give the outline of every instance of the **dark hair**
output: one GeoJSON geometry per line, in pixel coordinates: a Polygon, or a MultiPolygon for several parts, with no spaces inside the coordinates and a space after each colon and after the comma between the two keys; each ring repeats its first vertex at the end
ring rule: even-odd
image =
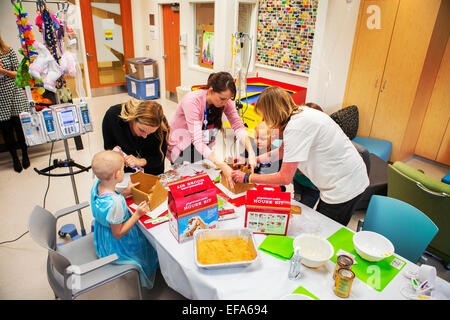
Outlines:
{"type": "Polygon", "coordinates": [[[233,101],[236,94],[236,87],[235,82],[231,74],[227,72],[218,72],[216,73],[212,73],[208,78],[206,89],[212,88],[214,92],[218,92],[219,93],[228,90],[230,90],[232,94],[232,99],[233,101]]]}
{"type": "MultiPolygon", "coordinates": [[[[204,89],[212,88],[213,91],[218,93],[223,92],[227,90],[230,90],[232,94],[232,100],[236,99],[235,98],[236,92],[236,86],[233,78],[231,74],[227,72],[219,72],[213,73],[208,77],[207,85],[204,89]]],[[[217,108],[213,106],[209,105],[208,108],[208,118],[214,125],[218,129],[222,129],[222,116],[224,108],[217,108]]]]}

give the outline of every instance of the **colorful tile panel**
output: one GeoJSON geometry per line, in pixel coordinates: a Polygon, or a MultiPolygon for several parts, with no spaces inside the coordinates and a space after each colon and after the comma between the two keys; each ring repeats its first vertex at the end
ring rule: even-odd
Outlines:
{"type": "Polygon", "coordinates": [[[298,0],[294,1],[280,0],[259,0],[259,7],[256,56],[256,62],[260,64],[282,69],[309,74],[314,35],[318,4],[318,0],[298,0]]]}

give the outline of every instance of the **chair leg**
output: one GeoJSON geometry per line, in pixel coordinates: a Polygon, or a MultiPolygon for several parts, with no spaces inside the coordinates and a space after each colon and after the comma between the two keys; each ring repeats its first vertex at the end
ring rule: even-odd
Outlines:
{"type": "Polygon", "coordinates": [[[140,272],[138,271],[136,271],[137,275],[137,284],[138,290],[139,300],[143,300],[142,295],[142,290],[140,278],[140,272]]]}

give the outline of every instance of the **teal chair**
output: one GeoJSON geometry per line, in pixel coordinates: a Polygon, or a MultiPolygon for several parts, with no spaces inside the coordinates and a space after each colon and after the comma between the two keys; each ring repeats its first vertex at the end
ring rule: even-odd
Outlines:
{"type": "Polygon", "coordinates": [[[421,258],[421,257],[428,245],[437,233],[439,229],[424,213],[409,204],[397,199],[378,195],[373,195],[370,200],[362,226],[362,230],[375,232],[384,236],[390,240],[394,246],[396,253],[416,264],[421,258]]]}

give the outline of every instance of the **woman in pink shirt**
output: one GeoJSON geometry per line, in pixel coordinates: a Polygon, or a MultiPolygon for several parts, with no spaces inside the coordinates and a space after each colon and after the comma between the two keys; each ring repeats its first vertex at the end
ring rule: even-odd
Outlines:
{"type": "Polygon", "coordinates": [[[224,112],[236,135],[244,145],[249,154],[248,163],[253,169],[256,165],[256,157],[249,138],[242,121],[239,116],[235,107],[234,99],[236,94],[236,86],[233,78],[227,71],[210,74],[206,87],[198,90],[189,92],[181,101],[178,106],[174,116],[169,123],[170,128],[169,143],[167,154],[167,158],[173,163],[182,163],[183,161],[194,162],[202,159],[202,157],[210,160],[219,168],[223,171],[229,183],[234,186],[231,176],[232,169],[220,158],[219,160],[212,149],[215,143],[215,136],[218,130],[223,130],[222,125],[222,115],[224,112]]]}

